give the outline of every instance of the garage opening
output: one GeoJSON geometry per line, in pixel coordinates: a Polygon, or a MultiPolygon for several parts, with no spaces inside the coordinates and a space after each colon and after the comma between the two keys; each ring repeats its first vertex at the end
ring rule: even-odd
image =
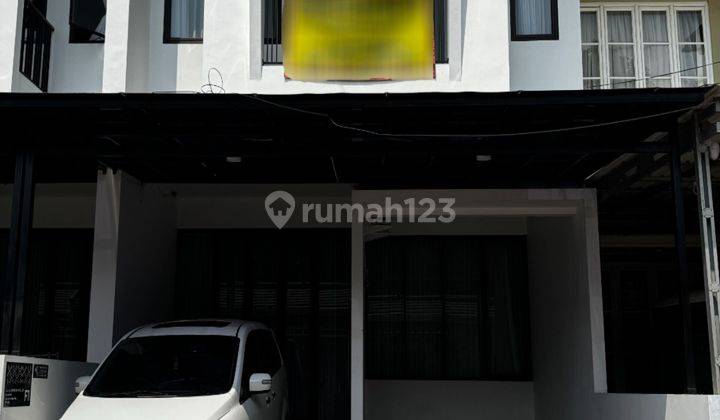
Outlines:
{"type": "Polygon", "coordinates": [[[350,324],[350,246],[348,229],[321,229],[270,230],[266,229],[202,230],[178,230],[178,259],[176,293],[176,313],[179,318],[218,317],[260,321],[272,328],[278,337],[288,370],[291,419],[350,419],[350,324]]]}

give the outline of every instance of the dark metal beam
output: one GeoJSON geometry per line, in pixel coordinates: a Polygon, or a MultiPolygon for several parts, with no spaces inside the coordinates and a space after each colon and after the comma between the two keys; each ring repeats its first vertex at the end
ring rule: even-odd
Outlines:
{"type": "Polygon", "coordinates": [[[688,126],[680,126],[677,133],[673,135],[673,149],[671,155],[671,170],[672,186],[675,208],[675,242],[678,270],[678,289],[680,305],[680,317],[682,332],[682,353],[684,357],[685,374],[684,378],[685,392],[691,394],[697,393],[695,377],[695,363],[692,332],[692,323],[689,296],[689,272],[686,246],[685,211],[683,193],[681,158],[683,148],[682,140],[686,135],[685,130],[688,126]]]}
{"type": "Polygon", "coordinates": [[[31,152],[21,151],[16,155],[12,202],[11,219],[8,243],[8,253],[6,274],[2,288],[2,320],[0,328],[0,353],[11,354],[21,354],[22,327],[25,292],[29,253],[30,233],[32,226],[34,199],[34,183],[33,179],[34,163],[34,156],[31,152]]]}

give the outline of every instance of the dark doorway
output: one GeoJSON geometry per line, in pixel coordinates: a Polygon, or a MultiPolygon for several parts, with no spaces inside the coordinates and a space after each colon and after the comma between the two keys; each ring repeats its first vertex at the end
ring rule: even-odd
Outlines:
{"type": "Polygon", "coordinates": [[[280,341],[289,375],[290,419],[324,420],[349,419],[350,343],[350,242],[348,229],[301,229],[289,230],[243,229],[239,230],[179,230],[178,235],[178,261],[176,297],[176,315],[180,318],[219,317],[261,321],[272,328],[280,341]]]}

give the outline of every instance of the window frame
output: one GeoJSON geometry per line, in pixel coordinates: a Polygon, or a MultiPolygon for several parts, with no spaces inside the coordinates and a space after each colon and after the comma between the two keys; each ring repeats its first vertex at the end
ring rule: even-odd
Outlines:
{"type": "MultiPolygon", "coordinates": [[[[635,7],[618,5],[617,7],[613,6],[607,7],[602,13],[600,19],[601,26],[598,28],[600,32],[604,32],[604,35],[600,50],[605,59],[604,61],[605,65],[601,67],[601,85],[607,85],[615,83],[614,79],[625,80],[629,77],[610,76],[610,58],[609,54],[611,45],[608,34],[607,25],[608,21],[607,16],[607,12],[629,12],[632,25],[632,43],[618,42],[613,42],[612,45],[631,45],[633,49],[633,57],[634,73],[631,79],[636,80],[641,78],[639,71],[644,70],[641,66],[640,52],[638,46],[642,46],[639,33],[638,16],[635,7]],[[605,75],[603,78],[603,71],[605,75]]],[[[621,81],[617,83],[626,88],[633,88],[638,87],[639,82],[635,81],[632,85],[628,82],[621,81]]]]}
{"type": "Polygon", "coordinates": [[[203,37],[197,38],[189,38],[174,37],[170,34],[172,33],[171,26],[172,0],[164,0],[163,42],[165,44],[203,44],[203,37]]]}
{"type": "MultiPolygon", "coordinates": [[[[582,76],[583,90],[585,81],[597,81],[599,86],[603,84],[603,68],[605,64],[605,57],[602,50],[604,42],[604,32],[601,27],[602,23],[599,10],[581,10],[581,13],[594,13],[596,22],[597,34],[597,42],[582,42],[582,32],[581,35],[581,55],[582,53],[582,48],[587,45],[597,46],[598,52],[598,69],[599,73],[598,77],[586,77],[584,74],[584,68],[582,76]]],[[[582,65],[582,55],[581,57],[581,67],[582,65]]]]}
{"type": "MultiPolygon", "coordinates": [[[[637,16],[634,22],[638,24],[637,28],[639,53],[636,61],[640,63],[638,69],[640,74],[638,78],[643,80],[636,82],[636,86],[647,87],[648,77],[652,77],[646,74],[645,59],[645,45],[667,45],[669,49],[669,58],[670,68],[669,72],[673,74],[673,69],[677,69],[679,65],[676,59],[672,37],[677,34],[674,21],[675,11],[668,5],[644,6],[638,8],[637,16]],[[643,12],[652,12],[655,11],[666,12],[666,25],[668,37],[667,43],[645,42],[642,24],[643,12]]],[[[669,75],[670,87],[675,87],[675,78],[676,74],[669,75]]],[[[666,80],[666,78],[658,78],[652,79],[661,80],[666,80]]]]}
{"type": "MultiPolygon", "coordinates": [[[[69,29],[68,34],[68,43],[73,44],[105,44],[105,34],[103,34],[103,40],[89,40],[85,41],[77,40],[73,39],[73,29],[74,25],[73,20],[74,12],[76,5],[75,3],[80,0],[70,0],[70,8],[68,20],[69,29]]],[[[107,10],[106,15],[107,17],[107,10]]]]}
{"type": "MultiPolygon", "coordinates": [[[[643,2],[638,3],[618,2],[594,2],[581,4],[580,12],[593,12],[597,13],[600,48],[600,89],[614,89],[609,74],[609,46],[607,36],[607,11],[631,11],[632,15],[635,57],[634,56],[635,74],[635,88],[648,88],[648,78],[653,75],[646,75],[644,44],[642,25],[642,13],[646,11],[665,11],[666,13],[670,53],[671,88],[682,87],[680,74],[679,49],[677,26],[677,11],[700,11],[702,20],[705,55],[705,64],[713,63],[708,6],[704,2],[659,2],[655,3],[643,2]]],[[[714,71],[706,67],[706,84],[714,83],[714,71]]],[[[581,81],[591,80],[583,75],[581,81]]],[[[700,77],[685,77],[692,79],[703,79],[700,77]]]]}
{"type": "Polygon", "coordinates": [[[516,10],[516,0],[510,0],[510,13],[511,35],[511,41],[555,41],[559,40],[559,29],[558,6],[558,0],[549,0],[551,3],[551,33],[547,34],[541,34],[523,35],[517,33],[516,10]]]}

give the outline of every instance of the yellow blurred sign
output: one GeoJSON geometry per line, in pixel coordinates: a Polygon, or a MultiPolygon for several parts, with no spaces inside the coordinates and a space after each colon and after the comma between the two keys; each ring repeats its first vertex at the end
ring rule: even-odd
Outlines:
{"type": "Polygon", "coordinates": [[[433,0],[285,0],[283,15],[283,40],[285,75],[289,79],[311,81],[348,80],[413,80],[434,78],[434,17],[433,0]]]}

